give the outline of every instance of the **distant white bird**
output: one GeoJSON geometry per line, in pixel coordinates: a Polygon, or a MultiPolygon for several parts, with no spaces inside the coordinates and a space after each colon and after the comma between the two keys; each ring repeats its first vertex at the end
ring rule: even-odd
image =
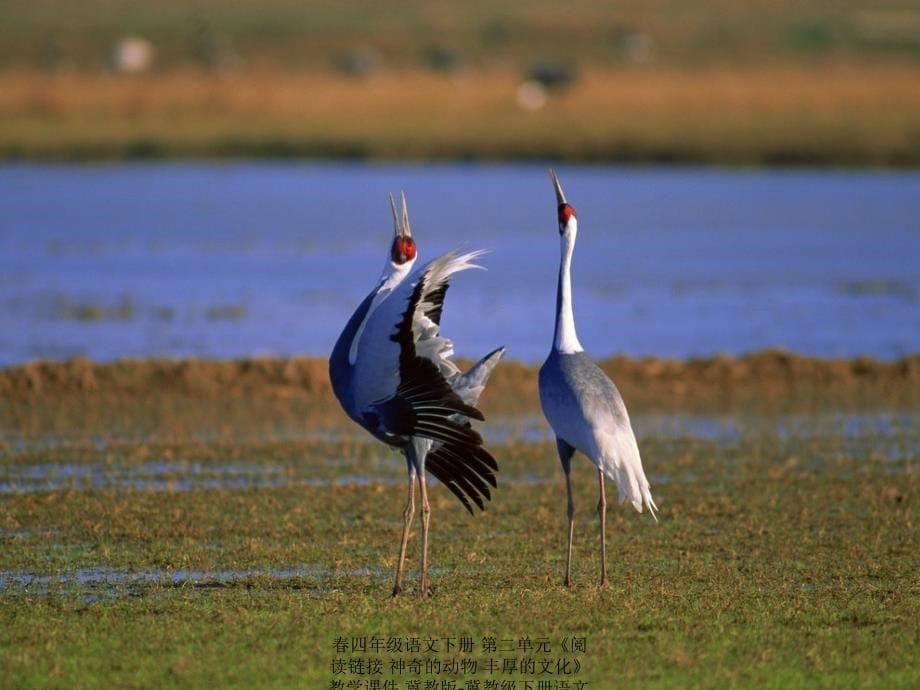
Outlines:
{"type": "Polygon", "coordinates": [[[615,385],[599,367],[585,354],[576,334],[573,311],[571,280],[572,257],[577,231],[577,220],[574,208],[567,201],[554,171],[549,170],[557,197],[561,255],[557,292],[556,317],[553,347],[539,374],[540,399],[544,414],[555,433],[558,452],[566,480],[568,527],[565,585],[571,585],[571,565],[574,522],[574,506],[570,475],[571,458],[578,449],[598,467],[601,562],[601,585],[607,585],[605,525],[606,513],[605,475],[617,483],[621,503],[628,499],[639,513],[646,506],[654,518],[657,507],[653,501],[642,465],[638,448],[625,405],[615,385]]]}
{"type": "Polygon", "coordinates": [[[471,502],[482,509],[496,483],[497,462],[482,445],[482,437],[471,428],[470,419],[484,419],[475,406],[494,367],[503,355],[504,347],[491,352],[463,375],[450,358],[453,354],[453,343],[439,334],[443,302],[452,274],[479,266],[473,263],[483,252],[448,252],[412,273],[418,250],[411,233],[404,194],[401,219],[391,194],[395,236],[380,279],[349,320],[331,353],[329,369],[333,390],[347,414],[378,439],[405,452],[409,477],[408,494],[393,591],[394,596],[401,592],[404,562],[411,523],[415,512],[415,483],[417,479],[422,501],[420,596],[428,596],[428,566],[427,549],[430,511],[425,474],[427,470],[456,495],[469,512],[473,513],[471,502]]]}

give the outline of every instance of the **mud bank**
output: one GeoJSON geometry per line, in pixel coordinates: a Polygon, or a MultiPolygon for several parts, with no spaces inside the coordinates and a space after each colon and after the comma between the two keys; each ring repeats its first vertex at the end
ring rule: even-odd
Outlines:
{"type": "MultiPolygon", "coordinates": [[[[740,357],[721,356],[684,361],[644,358],[615,357],[601,363],[632,407],[647,409],[691,408],[743,404],[765,404],[792,407],[812,404],[917,406],[920,402],[920,354],[890,363],[866,358],[845,359],[817,359],[771,350],[740,357]]],[[[327,411],[334,402],[324,358],[213,360],[127,360],[101,364],[78,358],[62,362],[36,361],[0,371],[0,409],[88,402],[99,405],[150,403],[167,400],[225,404],[235,402],[270,408],[289,406],[327,411]]],[[[503,414],[537,409],[537,367],[508,360],[496,370],[483,405],[503,414]]]]}

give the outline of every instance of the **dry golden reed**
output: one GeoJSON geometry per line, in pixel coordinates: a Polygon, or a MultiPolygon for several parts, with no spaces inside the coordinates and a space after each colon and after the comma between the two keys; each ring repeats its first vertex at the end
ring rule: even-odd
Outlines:
{"type": "Polygon", "coordinates": [[[855,65],[589,69],[567,90],[551,93],[547,106],[533,113],[520,110],[514,97],[520,81],[516,73],[503,71],[474,72],[448,77],[420,71],[388,72],[366,79],[353,79],[323,72],[244,70],[223,75],[186,70],[136,76],[74,72],[11,71],[0,73],[0,154],[30,157],[118,157],[134,155],[337,155],[392,158],[548,158],[612,160],[675,160],[753,163],[788,162],[907,164],[920,162],[920,67],[887,64],[883,67],[855,65]]]}

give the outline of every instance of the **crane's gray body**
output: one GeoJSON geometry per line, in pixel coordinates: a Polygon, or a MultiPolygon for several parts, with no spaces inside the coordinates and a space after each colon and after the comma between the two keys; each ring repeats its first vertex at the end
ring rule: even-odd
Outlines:
{"type": "Polygon", "coordinates": [[[575,449],[587,456],[604,475],[614,480],[618,487],[620,503],[627,500],[640,512],[647,506],[653,514],[656,509],[642,465],[638,447],[622,397],[613,382],[584,352],[576,332],[572,300],[571,273],[572,258],[577,232],[577,220],[573,209],[566,201],[557,180],[553,174],[559,204],[561,252],[557,289],[555,329],[553,347],[539,374],[539,392],[544,414],[556,435],[560,457],[567,479],[572,455],[575,449]]]}
{"type": "Polygon", "coordinates": [[[559,440],[566,445],[560,447],[560,459],[567,475],[570,468],[571,452],[563,453],[565,446],[584,454],[608,477],[617,483],[620,502],[629,499],[635,508],[641,512],[643,503],[652,506],[648,483],[642,470],[639,451],[624,402],[614,383],[584,352],[562,353],[553,349],[540,370],[539,379],[540,400],[544,414],[559,440]]]}
{"type": "Polygon", "coordinates": [[[376,294],[376,288],[361,302],[346,324],[335,345],[329,359],[329,369],[330,381],[334,392],[346,414],[353,420],[387,444],[391,441],[376,434],[376,430],[367,426],[355,401],[353,381],[355,374],[355,367],[349,360],[349,350],[360,325],[366,318],[371,304],[376,294]]]}
{"type": "Polygon", "coordinates": [[[491,352],[463,374],[449,358],[453,353],[452,342],[439,334],[440,310],[451,274],[477,266],[471,263],[480,253],[449,253],[432,261],[410,275],[397,280],[384,276],[378,286],[363,300],[345,326],[330,355],[329,370],[333,390],[347,415],[379,440],[404,451],[410,476],[424,475],[426,469],[446,485],[472,513],[471,501],[481,508],[490,497],[489,486],[495,487],[496,462],[482,446],[482,438],[470,427],[470,418],[483,419],[475,407],[488,379],[504,352],[504,347],[491,352]]]}
{"type": "Polygon", "coordinates": [[[407,461],[408,493],[393,590],[394,597],[402,591],[404,564],[415,508],[415,486],[417,481],[421,497],[421,525],[420,596],[428,597],[428,539],[430,515],[426,471],[438,479],[473,513],[472,503],[484,510],[484,502],[491,498],[490,487],[496,487],[497,462],[483,446],[482,437],[472,428],[471,419],[484,419],[482,414],[475,406],[488,378],[505,351],[503,347],[493,351],[463,375],[451,359],[454,350],[450,340],[440,335],[440,318],[451,275],[478,266],[472,262],[483,252],[448,252],[412,273],[417,253],[410,229],[406,201],[403,193],[401,221],[391,194],[395,236],[379,282],[349,319],[330,355],[329,373],[333,390],[348,416],[384,443],[401,448],[407,461]]]}
{"type": "Polygon", "coordinates": [[[630,420],[623,400],[613,381],[583,352],[562,353],[553,349],[539,372],[540,399],[544,412],[557,434],[571,445],[587,455],[591,452],[591,438],[584,433],[589,429],[596,427],[614,433],[631,433],[630,420]],[[590,427],[584,424],[584,420],[592,420],[590,427]]]}

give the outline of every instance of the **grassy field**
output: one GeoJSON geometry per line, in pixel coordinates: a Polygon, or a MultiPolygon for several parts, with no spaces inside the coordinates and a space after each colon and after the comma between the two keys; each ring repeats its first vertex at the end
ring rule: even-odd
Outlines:
{"type": "Polygon", "coordinates": [[[42,0],[0,2],[0,159],[86,160],[171,157],[314,157],[408,159],[560,159],[611,162],[916,166],[920,160],[920,11],[898,2],[866,3],[774,2],[759,0],[741,6],[721,0],[611,4],[584,0],[562,6],[551,2],[465,3],[447,8],[412,0],[389,4],[386,12],[371,12],[364,3],[255,2],[129,3],[95,0],[70,6],[42,0]],[[521,81],[537,64],[563,69],[574,77],[569,88],[550,89],[546,105],[532,112],[521,108],[516,98],[521,81]],[[149,73],[116,75],[107,66],[111,47],[124,35],[140,35],[153,42],[157,56],[149,73]]]}
{"type": "Polygon", "coordinates": [[[7,687],[328,687],[372,679],[405,690],[411,677],[437,680],[437,688],[525,688],[524,682],[588,683],[587,687],[916,687],[918,636],[916,461],[920,447],[918,357],[886,365],[866,360],[829,362],[767,352],[752,358],[677,362],[612,360],[604,365],[623,385],[660,512],[660,523],[621,507],[607,517],[612,587],[598,588],[595,475],[583,459],[574,464],[578,517],[573,589],[562,587],[565,493],[554,447],[537,409],[532,369],[511,362],[500,368],[483,401],[490,447],[500,463],[499,487],[486,512],[471,518],[442,486],[432,488],[433,598],[415,598],[417,533],[411,547],[408,595],[389,598],[405,488],[403,461],[348,423],[332,404],[321,361],[39,363],[0,372],[0,685],[7,687]],[[352,652],[352,638],[422,640],[420,652],[352,652]],[[336,659],[380,658],[382,675],[334,674],[336,659]],[[487,673],[488,658],[535,659],[535,672],[487,673]],[[391,674],[390,662],[439,660],[442,673],[391,674]],[[542,660],[578,659],[578,675],[538,675],[542,660]],[[478,661],[477,673],[449,673],[451,659],[478,661]],[[470,637],[471,651],[447,650],[447,638],[470,637]],[[584,651],[563,653],[572,638],[584,638],[584,651]],[[426,652],[425,639],[437,640],[437,652],[426,652]],[[550,652],[536,651],[540,637],[550,645],[550,652]],[[501,649],[487,651],[491,636],[501,649]]]}

